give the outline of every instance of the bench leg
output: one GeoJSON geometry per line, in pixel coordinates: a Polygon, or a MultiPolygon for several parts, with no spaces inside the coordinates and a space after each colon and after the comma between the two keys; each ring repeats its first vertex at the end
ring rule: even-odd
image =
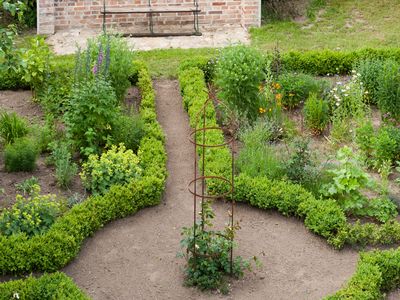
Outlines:
{"type": "Polygon", "coordinates": [[[154,27],[153,20],[153,14],[151,11],[149,14],[149,26],[150,32],[153,36],[154,32],[154,30],[153,25],[154,27]]]}

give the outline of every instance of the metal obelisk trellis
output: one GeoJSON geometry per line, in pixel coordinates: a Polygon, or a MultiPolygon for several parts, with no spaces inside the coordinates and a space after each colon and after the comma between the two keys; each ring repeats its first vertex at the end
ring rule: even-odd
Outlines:
{"type": "Polygon", "coordinates": [[[208,105],[213,105],[212,101],[208,99],[201,108],[196,117],[196,124],[190,135],[189,141],[194,145],[194,178],[189,184],[189,191],[193,196],[193,222],[194,226],[193,235],[193,249],[191,249],[195,262],[199,255],[196,251],[196,239],[199,238],[196,229],[198,202],[200,199],[201,209],[201,217],[203,226],[199,229],[204,232],[204,206],[203,204],[206,199],[216,199],[231,196],[231,205],[229,225],[232,230],[232,234],[223,236],[231,241],[230,254],[230,272],[233,273],[233,244],[234,236],[233,232],[234,224],[234,207],[235,203],[233,195],[234,189],[234,138],[232,137],[228,140],[219,144],[207,144],[207,133],[211,131],[222,131],[222,128],[215,126],[207,127],[206,120],[206,113],[208,105]],[[230,178],[216,175],[207,175],[206,161],[206,148],[221,148],[231,145],[231,160],[230,165],[231,171],[230,178]],[[217,195],[212,195],[208,194],[206,185],[208,180],[218,180],[226,183],[228,187],[227,192],[217,195]],[[197,185],[200,185],[200,192],[199,190],[197,185]],[[198,171],[200,171],[200,175],[198,175],[198,171]]]}

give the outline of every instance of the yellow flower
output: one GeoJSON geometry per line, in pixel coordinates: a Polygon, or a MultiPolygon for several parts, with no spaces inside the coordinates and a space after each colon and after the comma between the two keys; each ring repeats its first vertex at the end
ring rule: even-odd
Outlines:
{"type": "Polygon", "coordinates": [[[282,86],[278,83],[274,83],[273,85],[275,89],[279,90],[281,87],[282,86]]]}
{"type": "Polygon", "coordinates": [[[262,92],[263,92],[264,88],[264,87],[261,83],[259,86],[259,91],[262,92]]]}
{"type": "Polygon", "coordinates": [[[259,113],[263,114],[264,113],[266,112],[266,109],[261,107],[259,109],[259,113]]]}
{"type": "Polygon", "coordinates": [[[289,96],[292,97],[296,94],[290,93],[289,92],[289,96]]]}
{"type": "Polygon", "coordinates": [[[275,96],[276,100],[280,101],[282,98],[282,94],[278,93],[280,94],[276,94],[275,96]]]}
{"type": "Polygon", "coordinates": [[[273,111],[271,110],[273,109],[269,108],[269,112],[273,111]]]}

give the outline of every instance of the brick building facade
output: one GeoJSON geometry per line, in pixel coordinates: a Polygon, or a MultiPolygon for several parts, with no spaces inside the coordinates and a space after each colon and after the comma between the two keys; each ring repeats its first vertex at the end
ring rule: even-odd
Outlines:
{"type": "MultiPolygon", "coordinates": [[[[39,34],[51,34],[61,30],[82,29],[101,30],[103,21],[101,11],[103,4],[103,0],[37,0],[38,10],[38,17],[37,30],[39,34]]],[[[261,0],[228,0],[226,1],[198,0],[199,9],[201,9],[199,16],[200,28],[208,30],[218,29],[223,26],[242,26],[247,27],[256,26],[260,26],[261,20],[261,0]]],[[[115,31],[124,33],[147,32],[149,19],[146,13],[142,14],[123,14],[107,15],[107,27],[115,31]]],[[[181,12],[177,13],[159,14],[154,16],[154,30],[160,32],[183,30],[190,30],[193,26],[193,14],[181,12]]],[[[149,0],[105,0],[108,8],[132,8],[147,7],[149,0]]],[[[177,6],[193,6],[193,0],[152,0],[152,5],[157,6],[168,6],[172,7],[177,6]]]]}

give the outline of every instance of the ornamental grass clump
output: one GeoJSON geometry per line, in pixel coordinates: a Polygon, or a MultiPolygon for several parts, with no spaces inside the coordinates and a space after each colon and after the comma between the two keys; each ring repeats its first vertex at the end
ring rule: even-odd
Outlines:
{"type": "Polygon", "coordinates": [[[139,158],[134,154],[132,150],[126,150],[126,147],[122,143],[118,147],[114,145],[108,151],[103,153],[100,157],[97,155],[90,155],[87,162],[84,163],[80,175],[85,187],[95,195],[101,195],[107,192],[112,185],[123,185],[129,183],[132,179],[140,177],[142,173],[142,169],[139,164],[139,158]]]}

